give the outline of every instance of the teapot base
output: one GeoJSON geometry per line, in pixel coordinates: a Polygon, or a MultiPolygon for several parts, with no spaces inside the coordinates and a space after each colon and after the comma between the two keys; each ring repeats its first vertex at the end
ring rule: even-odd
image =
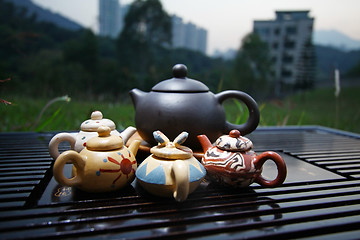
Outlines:
{"type": "Polygon", "coordinates": [[[253,183],[254,181],[254,179],[253,178],[249,178],[233,177],[216,174],[212,173],[212,174],[207,170],[208,171],[208,175],[206,177],[207,180],[217,185],[234,188],[242,188],[247,187],[253,183]]]}
{"type": "MultiPolygon", "coordinates": [[[[144,189],[149,193],[156,196],[168,198],[173,198],[173,194],[175,187],[174,185],[168,185],[149,183],[145,182],[137,178],[136,180],[141,186],[144,189]]],[[[189,185],[189,194],[191,194],[200,184],[203,179],[201,179],[199,180],[194,182],[190,182],[189,185]]]]}

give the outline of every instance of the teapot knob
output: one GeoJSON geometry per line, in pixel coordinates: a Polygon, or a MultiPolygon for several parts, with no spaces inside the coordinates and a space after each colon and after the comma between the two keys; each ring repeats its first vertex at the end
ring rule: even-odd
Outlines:
{"type": "Polygon", "coordinates": [[[176,78],[186,78],[187,74],[187,69],[186,65],[182,64],[176,64],[173,68],[173,76],[176,78]]]}
{"type": "Polygon", "coordinates": [[[235,129],[236,130],[231,130],[229,134],[230,137],[235,138],[239,138],[241,135],[240,131],[235,129]]]}
{"type": "Polygon", "coordinates": [[[92,112],[91,116],[91,120],[101,120],[103,118],[103,114],[99,111],[96,111],[92,112]]]}
{"type": "Polygon", "coordinates": [[[111,130],[108,126],[100,126],[97,131],[100,138],[101,137],[106,137],[110,136],[111,130]]]}

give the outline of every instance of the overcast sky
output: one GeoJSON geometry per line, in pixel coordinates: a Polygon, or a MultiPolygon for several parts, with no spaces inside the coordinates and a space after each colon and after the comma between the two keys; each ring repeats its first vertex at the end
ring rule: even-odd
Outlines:
{"type": "MultiPolygon", "coordinates": [[[[184,22],[191,22],[208,30],[208,53],[212,53],[216,48],[223,51],[232,48],[239,48],[241,40],[246,34],[252,31],[254,20],[262,20],[275,19],[275,10],[310,10],[310,16],[315,18],[314,30],[336,30],[341,32],[356,40],[360,40],[360,0],[270,0],[179,0],[160,0],[164,8],[169,14],[175,14],[183,18],[184,22]]],[[[31,0],[50,10],[61,14],[85,26],[97,31],[98,25],[98,0],[31,0]]],[[[123,4],[131,3],[133,0],[119,0],[123,4]]]]}

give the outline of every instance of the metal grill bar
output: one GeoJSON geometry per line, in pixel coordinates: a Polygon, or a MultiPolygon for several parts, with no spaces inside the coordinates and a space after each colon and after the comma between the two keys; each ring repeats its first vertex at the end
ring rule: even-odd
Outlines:
{"type": "Polygon", "coordinates": [[[55,191],[61,189],[52,178],[51,169],[53,162],[48,153],[47,145],[53,133],[36,134],[32,133],[12,134],[0,134],[0,239],[43,238],[125,238],[204,238],[208,239],[245,238],[253,239],[266,238],[322,238],[326,237],[353,238],[359,236],[360,211],[360,137],[317,127],[304,128],[260,128],[248,137],[253,140],[257,152],[268,150],[278,150],[286,159],[291,174],[297,172],[296,166],[309,167],[310,174],[315,169],[321,169],[317,173],[328,173],[326,177],[319,175],[309,179],[305,174],[303,180],[290,180],[280,187],[272,189],[266,189],[255,184],[245,189],[225,189],[204,181],[196,191],[183,203],[177,203],[170,199],[156,198],[145,193],[135,184],[119,193],[98,195],[82,193],[73,189],[62,189],[70,196],[54,197],[55,191]]]}

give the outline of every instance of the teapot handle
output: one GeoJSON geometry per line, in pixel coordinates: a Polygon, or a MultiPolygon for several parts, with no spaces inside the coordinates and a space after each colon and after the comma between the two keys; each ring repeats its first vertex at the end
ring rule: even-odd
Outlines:
{"type": "Polygon", "coordinates": [[[75,146],[76,138],[72,135],[74,134],[66,133],[58,133],[53,137],[49,143],[49,152],[51,156],[54,160],[56,160],[60,154],[59,151],[58,147],[60,143],[64,141],[68,141],[70,144],[72,150],[74,150],[75,146]]]}
{"type": "Polygon", "coordinates": [[[173,164],[172,169],[175,179],[175,189],[173,195],[176,201],[180,202],[186,200],[187,197],[189,193],[189,170],[188,166],[184,162],[184,160],[176,160],[173,164]]]}
{"type": "Polygon", "coordinates": [[[53,174],[55,179],[62,185],[71,187],[74,186],[81,184],[85,166],[85,161],[80,154],[73,150],[69,150],[65,152],[59,155],[59,156],[56,160],[53,167],[53,174]],[[68,178],[64,176],[63,171],[64,167],[67,162],[67,161],[71,161],[76,169],[76,175],[72,178],[68,178]]]}
{"type": "Polygon", "coordinates": [[[247,122],[243,124],[239,125],[233,124],[227,121],[226,122],[225,126],[224,133],[227,133],[234,129],[236,129],[240,131],[242,136],[243,136],[250,133],[256,129],[259,123],[260,119],[260,114],[256,101],[249,95],[244,92],[235,90],[227,90],[214,95],[215,96],[220,104],[222,104],[224,100],[228,99],[233,98],[237,99],[243,102],[247,107],[249,112],[249,116],[247,122]]]}
{"type": "Polygon", "coordinates": [[[280,185],[285,181],[287,173],[287,170],[286,165],[284,161],[280,155],[276,153],[271,151],[267,151],[256,156],[254,163],[256,169],[261,169],[263,165],[267,160],[271,160],[274,161],[277,167],[278,172],[277,176],[274,180],[270,181],[263,178],[261,174],[255,178],[255,182],[265,187],[275,187],[280,185]]]}

